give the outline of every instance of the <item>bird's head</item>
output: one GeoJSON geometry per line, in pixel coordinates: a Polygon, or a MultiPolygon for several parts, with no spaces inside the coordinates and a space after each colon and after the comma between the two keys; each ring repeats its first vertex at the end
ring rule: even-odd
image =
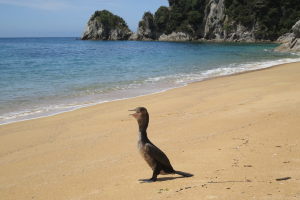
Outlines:
{"type": "Polygon", "coordinates": [[[136,120],[137,119],[138,120],[148,118],[149,116],[149,115],[146,108],[142,107],[138,107],[136,108],[128,111],[134,111],[134,113],[129,115],[133,116],[136,120]]]}
{"type": "Polygon", "coordinates": [[[134,111],[134,113],[129,115],[133,116],[136,119],[140,127],[141,128],[146,129],[148,125],[149,119],[149,115],[147,109],[144,107],[138,107],[132,110],[128,110],[130,111],[134,111]]]}

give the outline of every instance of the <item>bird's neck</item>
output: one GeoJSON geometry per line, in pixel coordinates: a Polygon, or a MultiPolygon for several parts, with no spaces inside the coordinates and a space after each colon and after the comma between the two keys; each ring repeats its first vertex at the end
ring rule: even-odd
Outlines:
{"type": "Polygon", "coordinates": [[[145,142],[149,141],[148,140],[147,134],[146,130],[144,131],[139,130],[139,140],[145,142]]]}
{"type": "Polygon", "coordinates": [[[146,133],[147,127],[148,127],[149,119],[138,119],[138,121],[139,131],[142,132],[146,133]]]}
{"type": "Polygon", "coordinates": [[[140,120],[142,121],[138,121],[139,127],[139,139],[142,141],[146,141],[148,140],[147,135],[148,120],[142,120],[144,121],[140,120]]]}

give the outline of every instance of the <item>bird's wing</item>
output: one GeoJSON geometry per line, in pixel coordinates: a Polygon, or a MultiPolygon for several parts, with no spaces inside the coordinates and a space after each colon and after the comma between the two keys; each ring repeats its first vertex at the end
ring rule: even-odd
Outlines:
{"type": "Polygon", "coordinates": [[[148,143],[144,146],[146,147],[146,151],[148,152],[150,156],[154,158],[154,159],[165,167],[171,170],[173,170],[173,167],[172,167],[168,158],[159,148],[154,145],[150,143],[148,143]]]}

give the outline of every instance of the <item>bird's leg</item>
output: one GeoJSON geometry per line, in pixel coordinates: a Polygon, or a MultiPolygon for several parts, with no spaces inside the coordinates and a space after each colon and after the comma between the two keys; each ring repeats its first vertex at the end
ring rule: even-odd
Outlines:
{"type": "Polygon", "coordinates": [[[157,165],[153,171],[153,174],[151,179],[148,180],[151,181],[155,182],[157,180],[157,176],[160,174],[161,168],[158,166],[157,165]]]}
{"type": "Polygon", "coordinates": [[[151,178],[149,179],[139,179],[139,181],[151,183],[149,182],[155,182],[157,180],[157,176],[160,174],[161,168],[160,166],[156,166],[154,170],[153,169],[153,174],[151,178]]]}

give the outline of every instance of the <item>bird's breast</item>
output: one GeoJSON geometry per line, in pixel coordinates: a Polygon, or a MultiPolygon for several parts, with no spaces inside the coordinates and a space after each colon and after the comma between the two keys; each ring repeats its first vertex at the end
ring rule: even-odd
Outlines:
{"type": "Polygon", "coordinates": [[[141,155],[150,167],[154,170],[155,166],[156,166],[156,162],[155,161],[149,154],[146,150],[145,144],[143,142],[139,141],[138,144],[138,149],[141,155]]]}

